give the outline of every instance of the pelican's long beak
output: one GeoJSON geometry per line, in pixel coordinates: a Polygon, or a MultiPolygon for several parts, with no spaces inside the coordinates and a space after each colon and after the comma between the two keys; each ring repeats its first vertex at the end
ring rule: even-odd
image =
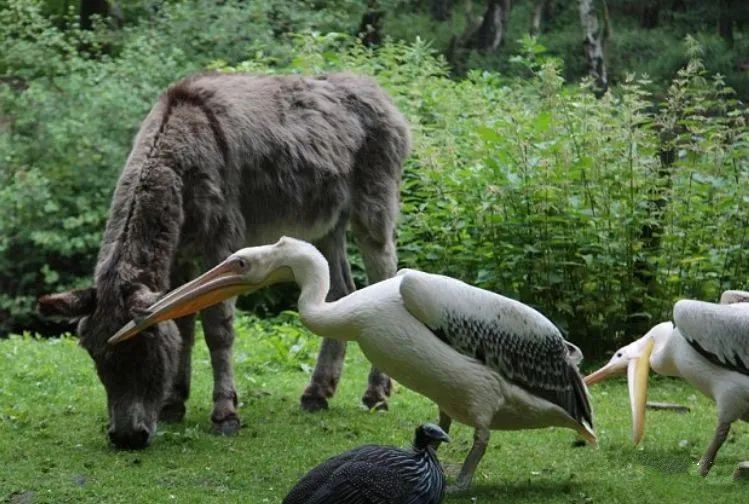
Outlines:
{"type": "Polygon", "coordinates": [[[644,427],[646,407],[648,379],[650,364],[650,358],[654,345],[654,340],[648,337],[639,356],[629,361],[627,370],[630,401],[632,416],[632,438],[635,445],[639,444],[644,434],[644,427]]]}
{"type": "Polygon", "coordinates": [[[617,375],[621,375],[623,370],[618,366],[612,363],[604,366],[598,370],[586,376],[584,379],[585,384],[589,386],[609,378],[617,375]]]}
{"type": "Polygon", "coordinates": [[[108,340],[108,344],[115,344],[133,337],[149,327],[166,320],[183,317],[245,292],[255,290],[261,286],[251,284],[242,276],[240,265],[235,258],[230,258],[197,278],[172,291],[164,297],[149,307],[145,316],[129,322],[108,340]]]}

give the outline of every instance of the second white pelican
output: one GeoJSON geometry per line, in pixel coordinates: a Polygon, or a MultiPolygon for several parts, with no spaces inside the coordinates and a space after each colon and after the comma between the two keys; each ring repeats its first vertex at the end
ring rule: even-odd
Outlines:
{"type": "Polygon", "coordinates": [[[699,462],[699,472],[703,477],[709,473],[718,451],[726,439],[732,423],[739,419],[749,422],[749,301],[749,293],[741,291],[726,291],[721,298],[721,304],[690,300],[681,300],[674,305],[673,322],[664,322],[653,327],[645,336],[618,350],[605,366],[585,378],[586,383],[590,385],[609,377],[628,372],[628,378],[633,421],[633,442],[638,444],[643,437],[647,386],[647,377],[649,366],[660,375],[680,377],[716,402],[718,417],[717,425],[713,439],[699,462]]]}

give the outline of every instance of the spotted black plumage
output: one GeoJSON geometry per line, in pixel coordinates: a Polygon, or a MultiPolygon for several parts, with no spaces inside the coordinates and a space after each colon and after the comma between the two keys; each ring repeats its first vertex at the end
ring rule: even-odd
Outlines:
{"type": "Polygon", "coordinates": [[[440,504],[444,496],[444,474],[437,458],[434,448],[439,441],[447,440],[447,435],[438,426],[427,424],[417,428],[413,446],[410,450],[374,445],[363,446],[331,458],[316,467],[300,480],[284,499],[283,504],[440,504]]]}
{"type": "Polygon", "coordinates": [[[566,343],[557,329],[533,335],[524,334],[520,335],[490,319],[474,318],[463,313],[446,311],[444,317],[446,325],[439,328],[447,343],[464,355],[471,356],[495,370],[511,382],[522,387],[529,392],[559,406],[569,413],[572,418],[585,421],[592,426],[592,419],[585,389],[576,366],[571,361],[566,343]]]}
{"type": "Polygon", "coordinates": [[[413,271],[405,271],[401,286],[401,294],[408,310],[424,323],[440,339],[464,355],[472,357],[494,370],[507,380],[532,394],[559,406],[578,422],[585,422],[592,428],[592,416],[586,389],[577,368],[582,355],[577,347],[565,341],[558,328],[536,310],[516,301],[466,284],[452,278],[413,271]]]}

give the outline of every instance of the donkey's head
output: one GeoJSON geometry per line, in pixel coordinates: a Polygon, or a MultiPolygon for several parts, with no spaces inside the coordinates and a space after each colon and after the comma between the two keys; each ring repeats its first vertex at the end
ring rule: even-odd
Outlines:
{"type": "Polygon", "coordinates": [[[100,293],[94,288],[83,289],[43,296],[39,300],[39,312],[44,315],[55,315],[78,319],[77,331],[82,345],[93,359],[98,375],[106,390],[109,419],[108,436],[116,447],[124,449],[141,449],[148,446],[156,430],[159,413],[177,375],[181,341],[175,322],[169,321],[151,327],[143,336],[119,345],[108,345],[107,340],[124,324],[137,316],[156,299],[157,295],[140,284],[131,284],[114,292],[100,293]]]}

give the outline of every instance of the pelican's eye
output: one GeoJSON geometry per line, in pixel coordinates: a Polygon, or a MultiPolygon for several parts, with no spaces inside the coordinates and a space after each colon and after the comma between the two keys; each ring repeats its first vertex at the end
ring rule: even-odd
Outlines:
{"type": "Polygon", "coordinates": [[[616,355],[617,358],[621,358],[622,356],[622,352],[617,352],[616,355]]]}
{"type": "Polygon", "coordinates": [[[240,256],[237,260],[237,266],[242,270],[247,270],[249,266],[248,261],[241,257],[240,256]]]}

